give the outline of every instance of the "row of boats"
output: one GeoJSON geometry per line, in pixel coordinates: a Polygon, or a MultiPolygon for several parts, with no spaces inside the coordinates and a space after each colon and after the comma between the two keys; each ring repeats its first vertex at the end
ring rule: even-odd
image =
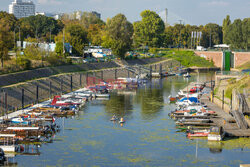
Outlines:
{"type": "MultiPolygon", "coordinates": [[[[119,79],[114,81],[108,82],[102,82],[98,84],[94,85],[87,86],[83,88],[73,92],[63,95],[57,95],[53,97],[53,99],[47,101],[40,104],[35,105],[31,107],[17,112],[16,117],[8,118],[8,115],[4,116],[1,121],[0,128],[0,148],[5,152],[13,152],[22,154],[24,150],[24,145],[28,144],[37,143],[41,144],[47,142],[51,142],[55,134],[60,131],[61,127],[57,120],[66,117],[71,117],[78,113],[83,106],[90,100],[96,99],[103,100],[108,100],[110,97],[110,92],[120,90],[126,88],[134,88],[138,86],[138,83],[143,83],[147,81],[131,78],[117,78],[119,79]]],[[[115,116],[111,117],[111,121],[119,121],[120,124],[124,124],[126,122],[122,116],[120,119],[115,116]]]]}
{"type": "Polygon", "coordinates": [[[186,132],[187,137],[190,138],[199,137],[203,137],[213,141],[218,141],[222,140],[225,134],[223,131],[222,127],[217,127],[215,123],[212,120],[213,117],[214,119],[217,115],[215,111],[211,111],[206,105],[200,102],[200,99],[203,93],[203,89],[205,88],[205,84],[199,84],[186,91],[181,90],[176,97],[169,97],[170,102],[172,102],[176,104],[176,110],[171,112],[169,115],[175,122],[176,123],[176,127],[181,131],[186,132]]]}

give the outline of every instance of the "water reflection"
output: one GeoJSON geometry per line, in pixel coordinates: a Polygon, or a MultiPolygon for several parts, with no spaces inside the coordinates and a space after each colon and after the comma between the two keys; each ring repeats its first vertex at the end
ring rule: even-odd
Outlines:
{"type": "Polygon", "coordinates": [[[110,100],[104,102],[105,106],[105,111],[108,113],[109,119],[113,116],[111,115],[116,115],[118,117],[126,117],[127,120],[131,114],[133,110],[133,108],[132,99],[133,99],[131,95],[118,95],[116,96],[112,96],[111,95],[110,100]]]}
{"type": "MultiPolygon", "coordinates": [[[[178,90],[184,88],[188,82],[196,81],[197,77],[193,74],[189,80],[184,80],[183,76],[176,76],[167,78],[160,80],[152,80],[152,83],[143,84],[136,90],[128,90],[122,91],[117,94],[112,94],[109,101],[101,101],[95,100],[87,103],[85,107],[73,118],[58,119],[56,123],[62,127],[62,131],[56,134],[52,144],[44,144],[38,149],[40,156],[26,156],[18,155],[15,157],[20,166],[84,166],[82,165],[91,166],[221,166],[225,165],[232,166],[239,166],[239,161],[249,164],[250,139],[232,139],[220,142],[209,142],[206,140],[190,140],[186,138],[185,133],[176,133],[175,123],[168,117],[168,113],[174,109],[174,105],[166,102],[167,97],[171,94],[176,94],[178,90]],[[126,124],[119,124],[119,121],[113,122],[109,120],[114,114],[119,118],[124,117],[126,124]]],[[[199,80],[208,79],[203,74],[199,74],[199,80]]],[[[34,147],[33,153],[36,151],[34,146],[30,146],[29,150],[34,147]]]]}

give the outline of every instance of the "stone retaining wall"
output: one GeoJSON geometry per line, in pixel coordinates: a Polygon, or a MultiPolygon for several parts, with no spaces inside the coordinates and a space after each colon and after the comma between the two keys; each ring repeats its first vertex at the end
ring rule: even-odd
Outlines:
{"type": "MultiPolygon", "coordinates": [[[[69,92],[71,91],[71,75],[72,77],[72,86],[73,90],[78,89],[87,85],[91,85],[97,83],[102,80],[109,81],[114,80],[119,77],[135,77],[136,75],[130,72],[123,68],[118,68],[114,69],[104,69],[100,71],[92,72],[78,72],[70,74],[65,74],[57,76],[52,76],[42,79],[27,82],[9,87],[2,88],[2,92],[0,94],[0,111],[2,112],[4,111],[3,106],[4,102],[3,101],[3,92],[7,92],[7,101],[8,111],[13,111],[17,109],[22,107],[22,88],[24,91],[24,106],[26,106],[36,102],[36,98],[37,86],[38,84],[38,93],[39,101],[45,100],[59,94],[69,92]],[[51,82],[51,97],[50,97],[50,93],[49,88],[51,82]],[[61,91],[61,82],[62,84],[62,92],[61,91]]],[[[157,63],[152,65],[152,70],[159,70],[160,64],[162,65],[162,70],[165,70],[172,65],[172,66],[176,66],[180,64],[176,61],[165,61],[157,63]]],[[[98,69],[100,68],[95,68],[98,69]]]]}

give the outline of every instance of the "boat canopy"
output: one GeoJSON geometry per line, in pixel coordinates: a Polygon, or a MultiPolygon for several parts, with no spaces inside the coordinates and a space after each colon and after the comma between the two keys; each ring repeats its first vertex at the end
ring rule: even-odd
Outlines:
{"type": "Polygon", "coordinates": [[[190,98],[184,97],[178,101],[182,102],[186,100],[189,100],[191,102],[199,103],[198,98],[194,97],[188,97],[190,98]]]}

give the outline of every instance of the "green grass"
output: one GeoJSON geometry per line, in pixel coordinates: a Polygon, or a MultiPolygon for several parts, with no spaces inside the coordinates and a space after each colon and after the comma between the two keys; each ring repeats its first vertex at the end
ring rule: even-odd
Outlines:
{"type": "Polygon", "coordinates": [[[249,91],[250,87],[250,77],[247,75],[245,76],[241,79],[238,81],[232,79],[228,81],[228,85],[226,90],[225,93],[225,97],[230,98],[231,98],[232,93],[233,89],[237,89],[241,94],[243,91],[243,89],[248,89],[249,91]]]}
{"type": "Polygon", "coordinates": [[[205,58],[200,57],[195,55],[196,54],[192,51],[185,50],[169,49],[164,49],[159,51],[159,53],[163,55],[163,57],[174,59],[180,62],[183,66],[188,67],[214,67],[214,63],[205,59],[205,58]]]}

